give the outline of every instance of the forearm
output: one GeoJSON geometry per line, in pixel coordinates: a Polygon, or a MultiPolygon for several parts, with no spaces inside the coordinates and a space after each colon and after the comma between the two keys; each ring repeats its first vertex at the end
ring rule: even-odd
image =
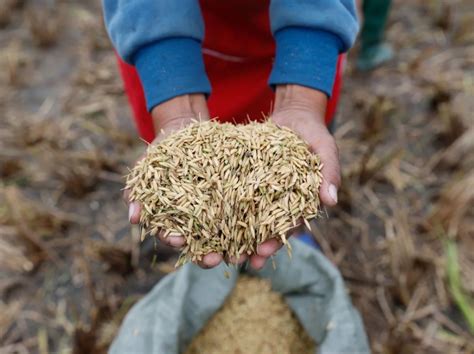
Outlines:
{"type": "Polygon", "coordinates": [[[358,24],[354,0],[323,0],[319,1],[309,0],[296,1],[292,0],[272,0],[270,11],[271,26],[276,42],[276,52],[275,59],[269,82],[273,86],[284,84],[296,84],[308,87],[324,92],[327,96],[331,95],[333,86],[338,55],[348,50],[354,43],[358,29],[358,24]]]}
{"type": "Polygon", "coordinates": [[[204,68],[201,45],[204,34],[204,25],[199,6],[199,2],[195,0],[132,0],[103,0],[105,22],[107,30],[117,52],[122,59],[136,67],[142,83],[149,112],[158,105],[177,96],[194,93],[210,94],[211,87],[204,68]]]}

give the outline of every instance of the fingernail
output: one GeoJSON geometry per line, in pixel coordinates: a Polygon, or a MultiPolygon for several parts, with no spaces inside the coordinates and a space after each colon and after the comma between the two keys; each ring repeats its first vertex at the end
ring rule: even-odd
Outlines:
{"type": "Polygon", "coordinates": [[[128,216],[129,218],[130,223],[133,215],[134,215],[136,206],[135,207],[135,203],[130,203],[129,206],[129,214],[128,216]]]}
{"type": "Polygon", "coordinates": [[[168,236],[168,241],[170,246],[175,247],[179,247],[183,246],[185,242],[183,237],[181,236],[168,236]]]}
{"type": "Polygon", "coordinates": [[[335,185],[331,184],[328,189],[328,191],[330,196],[336,204],[338,202],[337,189],[335,185]]]}
{"type": "Polygon", "coordinates": [[[222,260],[220,256],[217,254],[207,254],[207,255],[203,257],[203,264],[210,268],[217,266],[221,261],[222,260]]]}

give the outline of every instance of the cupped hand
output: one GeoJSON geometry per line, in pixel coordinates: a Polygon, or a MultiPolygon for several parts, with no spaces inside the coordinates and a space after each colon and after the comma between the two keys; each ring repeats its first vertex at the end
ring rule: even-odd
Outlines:
{"type": "Polygon", "coordinates": [[[338,149],[334,138],[331,134],[326,126],[324,118],[327,104],[327,96],[322,92],[306,87],[295,85],[284,85],[277,88],[275,104],[275,109],[270,119],[274,121],[277,125],[288,127],[309,144],[311,151],[319,155],[323,164],[322,171],[323,180],[320,189],[320,199],[323,204],[330,207],[337,205],[337,193],[341,182],[339,156],[338,149]]]}
{"type": "MultiPolygon", "coordinates": [[[[190,94],[176,97],[157,106],[151,112],[155,129],[157,132],[156,137],[151,144],[155,144],[161,141],[174,131],[179,130],[190,124],[195,120],[209,120],[209,114],[206,102],[205,96],[201,94],[190,94]]],[[[133,224],[139,224],[140,218],[141,206],[139,202],[130,202],[129,198],[130,192],[127,188],[122,195],[129,208],[129,221],[133,224]]],[[[164,238],[164,232],[159,232],[157,236],[161,242],[175,248],[181,248],[185,243],[185,238],[178,234],[171,234],[164,238]]],[[[211,268],[218,265],[222,260],[222,256],[216,253],[211,253],[203,257],[198,264],[204,268],[211,268]]],[[[140,161],[145,155],[145,151],[137,161],[140,161]]]]}
{"type": "MultiPolygon", "coordinates": [[[[327,101],[325,94],[315,90],[296,85],[282,85],[277,87],[274,111],[270,118],[278,125],[289,127],[308,143],[312,151],[320,155],[323,166],[322,170],[323,180],[320,190],[320,196],[322,203],[330,207],[337,203],[337,190],[340,184],[340,171],[337,147],[333,138],[324,124],[324,117],[327,101]]],[[[173,131],[178,130],[189,124],[194,120],[209,120],[209,114],[204,94],[189,95],[179,96],[155,107],[152,112],[154,124],[158,132],[156,139],[151,143],[156,143],[162,140],[173,131]]],[[[251,266],[256,269],[262,268],[269,257],[273,256],[283,245],[276,239],[271,239],[257,246],[256,253],[249,256],[243,255],[238,259],[227,259],[232,263],[239,264],[249,260],[251,266]]],[[[129,190],[124,190],[124,199],[129,206],[129,219],[132,224],[139,224],[141,207],[138,202],[129,203],[129,190]]],[[[198,264],[204,268],[211,268],[216,266],[224,260],[221,254],[211,253],[203,257],[198,264]]],[[[165,238],[161,232],[158,237],[164,243],[176,248],[181,248],[185,242],[184,237],[177,235],[170,235],[165,238]]]]}
{"type": "MultiPolygon", "coordinates": [[[[157,106],[152,111],[152,116],[155,129],[157,133],[156,137],[151,144],[157,143],[161,141],[174,131],[179,130],[190,124],[195,120],[209,120],[209,113],[204,95],[196,94],[176,97],[157,106]]],[[[262,267],[269,255],[274,253],[268,251],[268,246],[272,247],[273,242],[269,241],[268,245],[262,244],[263,255],[243,255],[238,259],[227,259],[228,263],[241,264],[250,258],[251,265],[257,268],[262,267]]],[[[124,201],[129,207],[129,220],[131,224],[139,224],[140,220],[141,206],[139,202],[129,202],[130,191],[126,189],[123,194],[124,201]]],[[[180,248],[184,246],[185,240],[183,236],[178,234],[171,234],[164,238],[164,232],[159,232],[157,236],[161,242],[175,248],[180,248]]],[[[223,260],[223,256],[217,253],[209,253],[202,258],[197,264],[203,268],[212,268],[220,264],[223,260]]],[[[145,155],[145,151],[137,161],[138,163],[145,155]]]]}
{"type": "MultiPolygon", "coordinates": [[[[275,104],[274,111],[269,118],[278,125],[288,127],[309,144],[311,151],[319,155],[323,165],[322,170],[323,180],[320,189],[320,199],[323,204],[327,206],[333,206],[337,204],[337,191],[340,185],[340,168],[338,150],[334,139],[327,129],[324,119],[327,102],[327,96],[322,92],[309,88],[297,85],[281,85],[276,88],[275,104]]],[[[282,247],[282,243],[275,239],[272,239],[260,245],[257,249],[257,254],[251,257],[250,261],[253,267],[258,269],[262,267],[267,259],[275,253],[282,247]]],[[[297,234],[297,229],[292,232],[297,234]]]]}

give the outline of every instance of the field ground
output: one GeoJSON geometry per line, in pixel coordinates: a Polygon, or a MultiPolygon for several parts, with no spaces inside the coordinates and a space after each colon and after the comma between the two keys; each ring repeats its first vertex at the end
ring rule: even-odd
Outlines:
{"type": "MultiPolygon", "coordinates": [[[[175,255],[168,249],[155,250],[151,241],[140,244],[136,230],[129,227],[120,191],[124,174],[143,149],[132,124],[115,64],[114,55],[102,25],[99,1],[3,0],[0,5],[0,315],[0,353],[97,353],[104,352],[126,310],[166,273],[172,271],[175,255]]],[[[327,255],[341,270],[355,304],[362,313],[374,353],[474,353],[474,343],[474,55],[474,4],[469,0],[441,1],[395,1],[387,36],[396,49],[396,60],[366,75],[352,69],[356,51],[350,55],[336,134],[342,159],[344,180],[339,206],[329,212],[329,218],[319,221],[315,235],[327,255]]]]}

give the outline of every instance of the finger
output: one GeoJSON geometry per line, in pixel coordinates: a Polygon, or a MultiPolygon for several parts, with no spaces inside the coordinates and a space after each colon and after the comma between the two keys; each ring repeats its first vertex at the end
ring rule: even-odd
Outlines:
{"type": "Polygon", "coordinates": [[[248,259],[248,255],[247,254],[243,254],[237,259],[238,258],[234,257],[235,256],[229,257],[229,262],[233,264],[241,264],[247,260],[248,259]]]}
{"type": "Polygon", "coordinates": [[[178,234],[174,234],[172,233],[166,236],[166,238],[164,232],[159,232],[158,235],[159,240],[164,243],[172,247],[178,248],[182,247],[185,243],[185,241],[184,237],[178,234]]]}
{"type": "MultiPolygon", "coordinates": [[[[130,202],[130,195],[131,191],[127,188],[128,189],[124,189],[122,194],[122,198],[125,204],[129,206],[129,219],[130,223],[134,224],[138,224],[140,220],[141,205],[137,202],[130,202]]],[[[136,163],[142,159],[143,159],[145,155],[143,154],[137,159],[136,163]]]]}
{"type": "Polygon", "coordinates": [[[250,257],[250,266],[256,270],[260,270],[264,266],[267,259],[268,258],[264,257],[255,254],[251,256],[250,257]]]}
{"type": "Polygon", "coordinates": [[[268,240],[257,246],[257,255],[264,257],[270,257],[282,247],[283,243],[275,238],[268,240]]]}
{"type": "Polygon", "coordinates": [[[339,155],[337,146],[333,137],[327,132],[324,137],[319,140],[313,147],[314,152],[320,156],[323,166],[321,171],[323,176],[323,180],[320,189],[320,199],[323,204],[327,206],[333,206],[337,204],[338,199],[337,195],[341,180],[340,171],[339,155]]]}
{"type": "Polygon", "coordinates": [[[202,260],[198,262],[198,265],[206,269],[212,268],[220,264],[223,259],[222,255],[213,252],[206,255],[202,258],[202,260]]]}
{"type": "Polygon", "coordinates": [[[130,189],[124,189],[122,195],[122,199],[125,204],[126,205],[128,206],[130,202],[130,189]]]}
{"type": "Polygon", "coordinates": [[[129,220],[131,224],[138,224],[140,221],[140,217],[141,207],[140,203],[135,201],[136,202],[131,202],[129,205],[129,220]]]}

